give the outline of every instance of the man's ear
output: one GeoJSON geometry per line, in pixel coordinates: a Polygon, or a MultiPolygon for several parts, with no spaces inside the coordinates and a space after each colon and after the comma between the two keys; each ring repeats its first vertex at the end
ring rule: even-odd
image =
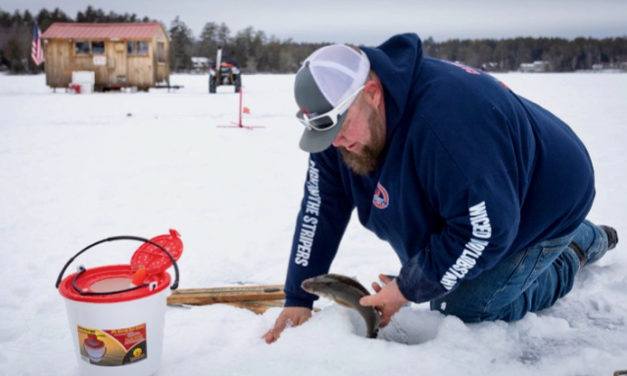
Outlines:
{"type": "Polygon", "coordinates": [[[375,107],[379,107],[383,100],[383,91],[381,86],[374,80],[368,80],[365,84],[363,89],[365,98],[369,104],[375,107]]]}

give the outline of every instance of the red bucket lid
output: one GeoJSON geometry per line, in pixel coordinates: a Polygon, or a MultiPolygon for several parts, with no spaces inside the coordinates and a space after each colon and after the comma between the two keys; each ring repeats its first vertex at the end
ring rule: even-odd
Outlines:
{"type": "MultiPolygon", "coordinates": [[[[161,273],[148,277],[144,282],[151,284],[156,284],[156,288],[144,287],[131,291],[115,293],[103,295],[82,295],[73,288],[72,282],[77,273],[74,273],[65,277],[59,286],[59,291],[61,295],[68,299],[81,302],[100,303],[109,303],[124,302],[144,298],[159,293],[168,287],[171,281],[171,276],[167,273],[161,273]]],[[[86,291],[92,290],[95,284],[104,282],[125,283],[125,287],[130,287],[134,272],[129,265],[111,265],[87,269],[76,281],[76,284],[79,289],[86,291]]],[[[119,289],[119,287],[107,288],[107,291],[119,289]]]]}
{"type": "MultiPolygon", "coordinates": [[[[98,303],[105,303],[126,301],[140,298],[160,292],[168,286],[171,280],[169,274],[165,272],[172,264],[170,257],[159,247],[151,243],[157,244],[167,250],[174,260],[178,260],[182,254],[183,246],[179,233],[175,229],[170,229],[168,234],[158,236],[150,239],[150,243],[145,241],[135,252],[132,257],[129,265],[116,265],[99,267],[83,270],[76,280],[76,287],[82,291],[90,291],[98,284],[107,284],[108,288],[101,292],[113,291],[111,294],[95,295],[85,295],[80,293],[73,288],[73,281],[77,273],[68,276],[60,283],[59,288],[60,293],[67,298],[73,300],[98,303]],[[142,285],[147,284],[143,287],[128,291],[122,291],[125,287],[142,285]]],[[[106,240],[122,240],[110,238],[106,240]]]]}
{"type": "MultiPolygon", "coordinates": [[[[130,265],[135,270],[145,268],[146,272],[148,276],[157,274],[163,272],[172,265],[170,258],[161,249],[154,245],[149,243],[144,243],[136,250],[131,259],[130,265]]],[[[176,261],[180,258],[183,250],[183,244],[180,238],[180,234],[175,229],[170,229],[168,234],[155,237],[150,240],[166,249],[176,261]]]]}

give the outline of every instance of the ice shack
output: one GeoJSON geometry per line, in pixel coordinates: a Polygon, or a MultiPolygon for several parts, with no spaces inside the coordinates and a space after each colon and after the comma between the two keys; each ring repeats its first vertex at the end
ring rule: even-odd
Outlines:
{"type": "Polygon", "coordinates": [[[161,82],[169,83],[169,39],[161,23],[151,22],[149,23],[53,23],[42,35],[44,46],[46,82],[48,86],[55,88],[66,88],[72,82],[72,71],[93,71],[95,76],[95,90],[135,87],[145,90],[161,82]]]}

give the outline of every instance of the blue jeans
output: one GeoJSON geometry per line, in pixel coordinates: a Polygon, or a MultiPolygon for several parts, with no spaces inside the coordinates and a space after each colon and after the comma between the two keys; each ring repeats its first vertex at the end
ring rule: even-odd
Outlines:
{"type": "Polygon", "coordinates": [[[450,293],[440,298],[431,301],[431,309],[439,311],[447,315],[454,315],[469,323],[490,320],[516,321],[520,319],[529,311],[534,312],[550,307],[561,297],[565,295],[572,289],[575,276],[580,267],[580,262],[575,252],[568,247],[571,241],[576,243],[589,255],[600,255],[607,251],[607,236],[601,228],[586,220],[572,233],[562,237],[541,242],[507,257],[492,269],[471,280],[461,282],[459,286],[450,293]]]}

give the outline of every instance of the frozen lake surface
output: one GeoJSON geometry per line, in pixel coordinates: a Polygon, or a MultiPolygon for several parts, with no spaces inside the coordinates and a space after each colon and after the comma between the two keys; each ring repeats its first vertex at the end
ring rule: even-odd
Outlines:
{"type": "MultiPolygon", "coordinates": [[[[297,108],[292,97],[293,75],[244,75],[244,105],[250,109],[243,124],[266,126],[255,130],[217,128],[237,120],[238,98],[229,87],[219,88],[219,94],[209,96],[206,75],[172,75],[171,82],[185,87],[175,92],[70,94],[46,88],[44,76],[0,76],[0,278],[6,288],[0,292],[0,375],[75,375],[78,369],[63,300],[53,286],[58,272],[71,255],[96,240],[119,234],[153,237],[174,228],[181,233],[185,249],[180,260],[181,287],[216,287],[240,283],[259,284],[283,283],[308,158],[297,146],[302,126],[293,118],[297,108]]],[[[376,341],[364,338],[361,317],[323,298],[315,304],[322,309],[305,325],[287,330],[276,344],[268,345],[260,338],[271,326],[281,309],[271,309],[263,315],[224,305],[184,308],[167,307],[161,375],[533,375],[610,375],[617,369],[627,369],[627,197],[624,193],[627,182],[627,74],[510,74],[496,75],[518,93],[546,107],[571,125],[589,149],[596,170],[597,196],[589,218],[597,223],[615,225],[623,242],[599,262],[582,270],[572,292],[550,309],[528,316],[516,323],[494,322],[469,325],[429,310],[426,304],[404,307],[376,341]]],[[[396,275],[401,266],[392,250],[352,219],[331,271],[352,276],[368,286],[380,272],[396,275]]],[[[110,244],[80,259],[88,267],[128,263],[136,243],[110,244]]]]}

